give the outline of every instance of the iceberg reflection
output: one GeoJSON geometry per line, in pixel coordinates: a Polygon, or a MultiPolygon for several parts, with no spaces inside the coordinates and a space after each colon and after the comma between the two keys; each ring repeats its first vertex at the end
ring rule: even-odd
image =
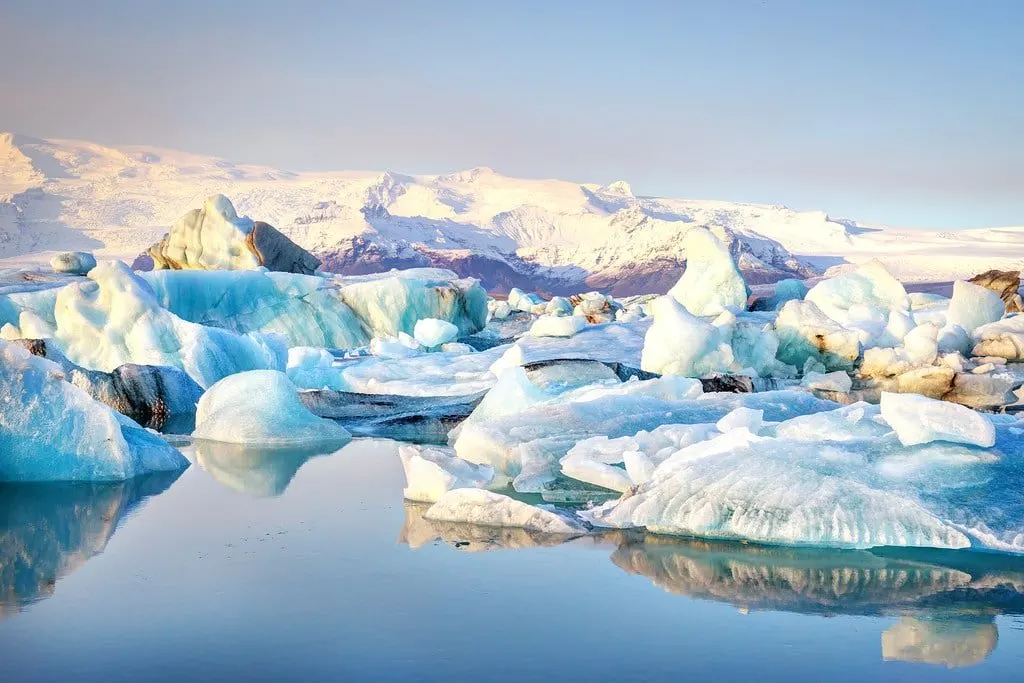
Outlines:
{"type": "Polygon", "coordinates": [[[284,492],[300,468],[309,460],[315,457],[335,453],[337,449],[325,449],[321,446],[263,448],[250,445],[201,440],[196,439],[192,446],[182,448],[182,452],[207,472],[218,482],[227,488],[257,497],[277,497],[284,492]]]}
{"type": "MultiPolygon", "coordinates": [[[[612,546],[611,562],[626,572],[644,577],[671,594],[734,605],[739,611],[781,611],[823,616],[898,617],[898,621],[880,635],[883,659],[957,667],[980,663],[995,649],[998,640],[997,615],[1024,615],[1024,563],[1018,559],[961,551],[875,551],[792,548],[673,538],[616,531],[569,540],[612,546]]],[[[405,503],[406,518],[398,541],[414,549],[440,541],[466,551],[543,547],[563,544],[567,539],[515,529],[439,523],[422,518],[429,505],[405,503]]]]}
{"type": "Polygon", "coordinates": [[[122,482],[99,483],[75,482],[0,484],[0,619],[17,614],[31,604],[51,596],[59,579],[75,571],[91,558],[102,552],[120,523],[149,497],[162,493],[178,478],[181,472],[166,472],[139,477],[122,482]]]}

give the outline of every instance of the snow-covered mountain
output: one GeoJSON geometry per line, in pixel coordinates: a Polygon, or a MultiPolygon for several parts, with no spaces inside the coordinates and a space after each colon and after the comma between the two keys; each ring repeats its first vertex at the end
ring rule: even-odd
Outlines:
{"type": "Polygon", "coordinates": [[[440,265],[481,279],[493,291],[519,286],[562,293],[597,287],[618,294],[668,290],[685,265],[682,235],[694,226],[708,227],[729,243],[750,283],[809,276],[835,265],[879,258],[904,280],[938,281],[971,275],[988,268],[1024,268],[1024,228],[953,231],[895,230],[832,218],[822,212],[799,212],[780,206],[634,196],[627,182],[602,186],[561,181],[508,178],[484,167],[435,177],[366,172],[296,173],[265,167],[234,164],[217,158],[147,147],[107,147],[87,142],[39,139],[0,133],[0,259],[7,263],[41,260],[58,250],[91,250],[99,256],[131,260],[161,237],[176,219],[215,192],[229,196],[239,212],[270,223],[324,260],[327,269],[356,273],[416,265],[440,265]]]}

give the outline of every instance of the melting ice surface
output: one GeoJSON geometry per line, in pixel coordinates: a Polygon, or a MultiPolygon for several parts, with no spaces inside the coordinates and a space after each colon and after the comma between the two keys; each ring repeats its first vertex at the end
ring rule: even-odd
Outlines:
{"type": "Polygon", "coordinates": [[[769,680],[900,681],[1019,680],[1024,657],[1024,560],[962,551],[828,550],[689,540],[618,530],[583,536],[468,525],[426,518],[427,505],[400,502],[405,483],[397,442],[357,439],[335,453],[205,442],[182,448],[194,466],[178,473],[114,484],[8,484],[0,486],[0,643],[6,680],[411,680],[424,681],[497,680],[769,680]]]}

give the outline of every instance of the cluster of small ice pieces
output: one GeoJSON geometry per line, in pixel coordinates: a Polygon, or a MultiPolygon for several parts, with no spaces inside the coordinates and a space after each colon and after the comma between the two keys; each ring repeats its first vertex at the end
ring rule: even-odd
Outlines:
{"type": "MultiPolygon", "coordinates": [[[[195,454],[203,463],[216,442],[240,448],[336,450],[350,438],[354,420],[409,429],[429,423],[434,444],[400,447],[408,499],[431,505],[425,518],[572,536],[609,528],[773,543],[859,548],[887,545],[1024,551],[1024,500],[1019,495],[1024,427],[1012,414],[1024,376],[1024,316],[1006,312],[1016,293],[1005,291],[1009,277],[986,277],[1000,292],[969,282],[955,282],[951,297],[910,293],[876,261],[815,283],[781,281],[771,296],[753,299],[730,252],[711,231],[695,228],[686,232],[687,269],[668,294],[617,299],[599,292],[549,297],[512,288],[506,299],[489,298],[477,282],[436,268],[356,276],[312,272],[313,261],[217,197],[185,218],[151,253],[170,269],[141,273],[120,262],[95,262],[88,253],[55,256],[52,272],[0,271],[0,339],[0,400],[0,480],[115,479],[188,465],[179,451],[123,415],[125,389],[111,390],[127,368],[166,368],[145,377],[193,387],[195,454]]],[[[149,391],[146,411],[181,410],[166,382],[149,391]]]]}

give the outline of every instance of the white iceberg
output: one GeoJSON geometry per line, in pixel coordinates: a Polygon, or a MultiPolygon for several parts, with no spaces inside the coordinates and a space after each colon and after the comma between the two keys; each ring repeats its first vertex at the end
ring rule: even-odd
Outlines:
{"type": "Polygon", "coordinates": [[[995,442],[995,428],[987,417],[969,408],[946,401],[937,400],[914,394],[898,394],[883,392],[881,396],[881,416],[895,431],[901,443],[906,447],[938,441],[966,444],[990,448],[995,442]]]}
{"type": "Polygon", "coordinates": [[[459,488],[484,488],[493,480],[493,470],[489,467],[467,462],[457,457],[451,449],[424,446],[402,445],[399,449],[399,454],[404,470],[407,483],[404,493],[405,500],[424,502],[437,502],[446,492],[459,488]]]}
{"type": "Polygon", "coordinates": [[[813,302],[822,313],[845,327],[860,329],[867,333],[867,338],[860,341],[869,341],[880,334],[887,324],[891,310],[908,312],[911,307],[910,299],[902,283],[892,276],[879,261],[871,261],[850,273],[823,280],[810,289],[805,297],[806,301],[813,302]]]}
{"type": "Polygon", "coordinates": [[[197,407],[194,438],[230,443],[251,444],[260,446],[285,447],[316,444],[341,446],[350,439],[350,434],[340,425],[312,414],[299,399],[296,387],[284,373],[276,371],[250,371],[231,375],[210,387],[203,395],[197,407]]]}
{"type": "Polygon", "coordinates": [[[727,372],[732,368],[734,359],[728,337],[720,328],[693,315],[672,297],[663,296],[650,303],[654,322],[646,334],[641,361],[641,368],[649,372],[687,377],[701,377],[716,372],[727,372]]]}
{"type": "Polygon", "coordinates": [[[159,437],[103,404],[94,400],[81,389],[65,381],[63,372],[56,363],[33,355],[23,348],[0,341],[0,481],[106,481],[127,479],[150,472],[182,470],[188,466],[188,460],[159,437]]]}
{"type": "Polygon", "coordinates": [[[413,337],[425,348],[435,348],[458,338],[459,330],[457,326],[447,321],[434,318],[424,318],[415,323],[413,337]]]}
{"type": "Polygon", "coordinates": [[[999,320],[1003,317],[1006,306],[998,294],[984,287],[965,281],[956,281],[953,285],[953,295],[948,308],[946,319],[948,325],[958,325],[969,334],[977,328],[999,320]]]}
{"type": "Polygon", "coordinates": [[[820,310],[814,302],[793,300],[784,304],[775,322],[775,329],[779,344],[777,354],[779,361],[801,369],[810,358],[821,363],[826,370],[852,370],[861,354],[861,346],[858,333],[841,325],[820,310]]]}
{"type": "Polygon", "coordinates": [[[96,259],[91,253],[85,252],[60,252],[50,259],[50,265],[53,270],[60,273],[66,273],[80,275],[84,275],[97,265],[96,259]]]}
{"type": "Polygon", "coordinates": [[[530,335],[536,337],[572,337],[587,327],[587,320],[583,317],[574,315],[564,316],[543,315],[537,318],[529,330],[530,335]]]}
{"type": "Polygon", "coordinates": [[[749,291],[740,272],[728,250],[711,231],[701,228],[691,228],[683,237],[686,254],[686,268],[680,280],[669,290],[668,295],[680,303],[691,313],[698,316],[716,315],[727,309],[745,310],[749,291]]]}

